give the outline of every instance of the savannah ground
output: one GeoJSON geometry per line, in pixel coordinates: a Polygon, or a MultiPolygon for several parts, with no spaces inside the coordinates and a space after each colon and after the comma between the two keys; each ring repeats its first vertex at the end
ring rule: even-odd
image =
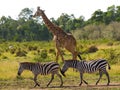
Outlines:
{"type": "MultiPolygon", "coordinates": [[[[41,86],[39,87],[33,88],[34,84],[33,79],[33,74],[29,71],[24,71],[21,76],[22,77],[17,77],[17,72],[19,64],[19,62],[27,61],[30,62],[46,62],[55,61],[55,51],[53,42],[21,42],[23,43],[17,42],[1,42],[0,45],[0,90],[27,90],[31,89],[33,90],[37,89],[54,90],[63,90],[61,89],[68,90],[75,90],[79,89],[84,90],[103,90],[101,89],[108,90],[119,90],[120,88],[120,42],[115,41],[103,40],[100,40],[96,41],[78,41],[78,43],[77,50],[80,51],[83,58],[83,59],[90,60],[94,59],[103,58],[107,59],[111,66],[111,70],[108,70],[110,77],[111,81],[110,86],[106,86],[107,80],[105,74],[97,86],[95,86],[95,82],[96,82],[99,76],[99,74],[98,73],[88,74],[84,74],[84,78],[88,83],[89,84],[88,86],[83,83],[83,84],[80,88],[79,83],[80,79],[79,76],[79,72],[73,71],[73,69],[69,69],[66,73],[66,77],[63,77],[63,83],[64,81],[63,87],[59,87],[60,83],[60,81],[58,77],[56,75],[55,78],[49,87],[46,87],[47,84],[51,77],[50,75],[44,76],[39,75],[38,78],[38,82],[39,82],[41,86]]],[[[63,54],[66,60],[71,58],[71,54],[68,51],[64,50],[63,49],[63,54]]],[[[63,63],[62,62],[60,58],[59,63],[62,68],[63,63]]]]}

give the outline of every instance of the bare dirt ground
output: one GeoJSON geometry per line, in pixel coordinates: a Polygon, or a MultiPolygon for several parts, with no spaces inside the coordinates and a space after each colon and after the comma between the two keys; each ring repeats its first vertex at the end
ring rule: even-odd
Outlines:
{"type": "Polygon", "coordinates": [[[106,90],[120,90],[120,84],[118,83],[113,83],[108,86],[104,85],[89,85],[85,86],[87,85],[77,86],[71,86],[73,85],[69,86],[57,87],[50,87],[47,89],[56,89],[60,90],[58,89],[63,90],[81,90],[79,89],[84,90],[103,90],[101,89],[106,90]]]}
{"type": "Polygon", "coordinates": [[[52,85],[49,87],[44,86],[33,88],[34,87],[30,85],[26,86],[27,85],[19,86],[18,84],[14,85],[16,84],[10,85],[0,85],[0,90],[120,90],[120,83],[112,83],[108,86],[102,84],[100,85],[89,84],[91,85],[84,85],[80,86],[76,85],[77,86],[73,85],[63,85],[62,87],[56,86],[52,86],[52,85]]]}

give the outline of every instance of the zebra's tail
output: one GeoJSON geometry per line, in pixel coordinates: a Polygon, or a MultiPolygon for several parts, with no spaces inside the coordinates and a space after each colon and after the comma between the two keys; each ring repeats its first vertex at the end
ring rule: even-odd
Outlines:
{"type": "Polygon", "coordinates": [[[108,64],[108,68],[110,71],[111,68],[109,62],[108,64]]]}
{"type": "Polygon", "coordinates": [[[62,70],[60,69],[61,74],[65,77],[66,77],[66,76],[62,70]]]}

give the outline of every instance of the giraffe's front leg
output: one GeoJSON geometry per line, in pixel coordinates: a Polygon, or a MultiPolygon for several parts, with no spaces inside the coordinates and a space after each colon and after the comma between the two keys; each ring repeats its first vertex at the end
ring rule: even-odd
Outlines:
{"type": "Polygon", "coordinates": [[[58,62],[58,58],[60,54],[61,57],[63,62],[64,62],[64,59],[61,53],[60,47],[60,43],[56,40],[56,45],[57,51],[56,58],[56,62],[58,62]]]}
{"type": "Polygon", "coordinates": [[[77,58],[78,52],[74,51],[72,52],[73,60],[77,60],[77,58]]]}
{"type": "Polygon", "coordinates": [[[56,62],[58,62],[59,52],[57,49],[56,56],[56,62]]]}

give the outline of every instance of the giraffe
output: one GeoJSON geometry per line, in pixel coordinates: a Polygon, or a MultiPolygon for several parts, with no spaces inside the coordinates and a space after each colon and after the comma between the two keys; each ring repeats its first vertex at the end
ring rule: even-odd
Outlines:
{"type": "Polygon", "coordinates": [[[42,17],[44,22],[48,29],[53,35],[54,36],[53,39],[55,41],[55,45],[57,50],[56,57],[56,62],[58,62],[58,58],[60,54],[62,61],[64,61],[64,60],[63,56],[61,52],[61,48],[65,48],[67,50],[72,53],[72,57],[74,57],[71,59],[76,60],[77,59],[77,55],[82,61],[82,59],[79,53],[79,52],[76,51],[76,44],[77,46],[76,39],[72,36],[74,35],[65,32],[58,26],[52,23],[48,18],[44,12],[45,11],[39,8],[41,7],[37,7],[37,11],[36,12],[33,16],[33,17],[40,16],[42,17]]]}

